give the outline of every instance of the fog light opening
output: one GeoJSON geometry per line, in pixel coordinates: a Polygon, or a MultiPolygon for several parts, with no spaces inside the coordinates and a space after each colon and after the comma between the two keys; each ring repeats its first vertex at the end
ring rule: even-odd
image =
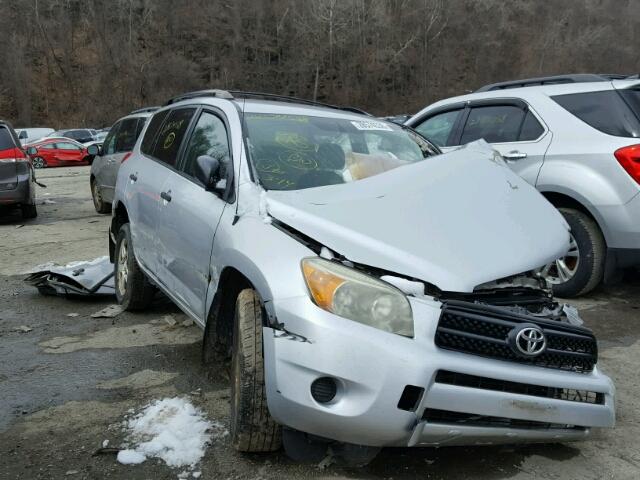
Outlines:
{"type": "Polygon", "coordinates": [[[406,411],[415,412],[419,405],[422,399],[424,392],[424,388],[416,386],[411,385],[407,385],[404,389],[397,406],[397,408],[406,411]]]}
{"type": "Polygon", "coordinates": [[[311,394],[314,400],[320,403],[327,403],[331,401],[335,398],[337,391],[337,385],[335,379],[328,377],[322,377],[315,380],[311,385],[311,394]]]}

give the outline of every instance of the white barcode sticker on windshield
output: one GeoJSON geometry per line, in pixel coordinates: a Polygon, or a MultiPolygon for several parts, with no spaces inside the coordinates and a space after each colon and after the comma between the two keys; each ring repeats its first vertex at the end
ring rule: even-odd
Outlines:
{"type": "Polygon", "coordinates": [[[352,124],[356,129],[364,131],[378,130],[387,131],[394,131],[390,126],[383,122],[373,121],[351,121],[352,124]]]}

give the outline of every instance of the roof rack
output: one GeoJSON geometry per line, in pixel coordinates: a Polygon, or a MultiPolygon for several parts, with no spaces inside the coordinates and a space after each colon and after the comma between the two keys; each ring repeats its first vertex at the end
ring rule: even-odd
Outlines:
{"type": "Polygon", "coordinates": [[[345,107],[289,96],[275,94],[255,92],[238,91],[234,90],[230,91],[215,89],[190,92],[171,98],[165,105],[170,105],[177,102],[189,99],[212,96],[218,98],[226,99],[230,100],[235,99],[255,99],[279,101],[293,103],[336,109],[364,115],[371,116],[369,113],[354,107],[345,107]]]}
{"type": "Polygon", "coordinates": [[[486,85],[476,90],[476,92],[482,92],[500,90],[505,89],[544,85],[560,84],[579,83],[617,80],[638,77],[619,74],[570,74],[566,75],[561,75],[542,77],[524,79],[512,81],[500,82],[486,85]]]}
{"type": "Polygon", "coordinates": [[[130,112],[129,115],[136,114],[140,113],[153,112],[160,108],[161,107],[155,106],[151,106],[153,107],[146,107],[138,109],[135,110],[130,112]]]}

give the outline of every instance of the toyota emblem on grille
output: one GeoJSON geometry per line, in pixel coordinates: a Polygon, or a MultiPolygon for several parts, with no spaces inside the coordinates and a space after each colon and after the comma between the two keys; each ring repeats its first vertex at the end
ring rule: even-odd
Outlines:
{"type": "Polygon", "coordinates": [[[545,335],[539,327],[530,324],[528,325],[523,325],[519,328],[513,330],[509,336],[510,338],[510,345],[515,352],[528,357],[538,356],[545,351],[547,342],[545,335]]]}

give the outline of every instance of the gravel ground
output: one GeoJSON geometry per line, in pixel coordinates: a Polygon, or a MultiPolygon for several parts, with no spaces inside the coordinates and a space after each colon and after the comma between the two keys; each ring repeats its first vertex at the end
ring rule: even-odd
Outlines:
{"type": "MultiPolygon", "coordinates": [[[[122,424],[130,409],[139,409],[152,400],[172,396],[185,396],[205,411],[210,419],[228,425],[229,385],[227,366],[204,367],[200,362],[201,332],[193,325],[182,326],[180,313],[169,301],[159,298],[150,311],[140,314],[123,313],[114,318],[93,318],[89,315],[114,302],[108,299],[75,300],[43,296],[22,282],[23,272],[36,265],[52,261],[63,263],[75,260],[89,260],[107,253],[106,237],[109,217],[94,213],[89,190],[89,167],[47,169],[38,172],[39,180],[49,188],[39,190],[39,218],[24,223],[18,214],[1,218],[0,222],[0,479],[92,479],[111,478],[134,479],[175,479],[180,471],[152,460],[139,465],[119,465],[113,453],[95,454],[105,439],[117,447],[124,439],[122,424]],[[177,325],[166,323],[165,315],[172,315],[177,325]]],[[[602,289],[574,303],[600,339],[601,367],[614,378],[618,391],[618,427],[598,432],[587,442],[563,445],[424,449],[386,449],[365,469],[348,469],[294,464],[281,453],[265,455],[241,455],[234,452],[223,434],[215,438],[199,468],[203,478],[256,479],[285,478],[454,479],[635,479],[640,478],[640,377],[637,372],[640,361],[640,277],[629,274],[621,285],[602,289]]]]}

